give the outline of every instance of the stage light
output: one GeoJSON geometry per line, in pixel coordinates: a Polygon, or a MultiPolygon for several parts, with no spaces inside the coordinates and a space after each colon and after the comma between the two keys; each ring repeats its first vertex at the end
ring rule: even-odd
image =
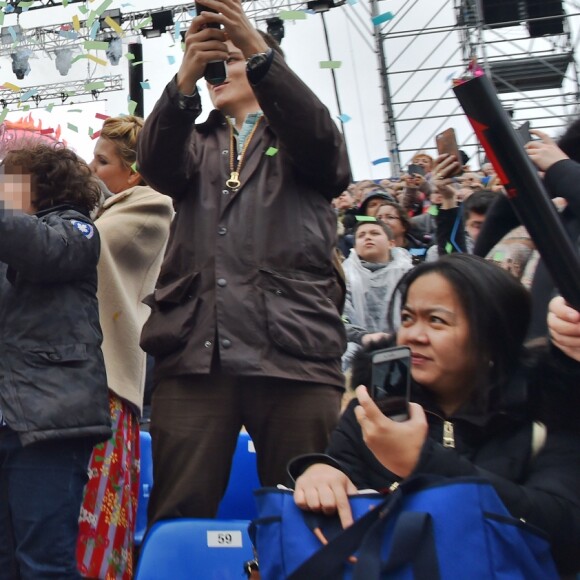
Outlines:
{"type": "Polygon", "coordinates": [[[21,26],[16,24],[16,25],[5,27],[0,28],[0,42],[3,44],[8,45],[20,42],[22,39],[22,30],[21,26]]]}
{"type": "Polygon", "coordinates": [[[150,28],[142,28],[141,30],[143,35],[147,38],[154,38],[158,37],[174,24],[173,15],[172,10],[163,10],[161,11],[151,13],[152,25],[150,28]]]}
{"type": "Polygon", "coordinates": [[[117,37],[113,37],[108,40],[108,47],[106,51],[106,55],[111,65],[116,66],[118,65],[122,56],[122,42],[121,38],[117,37]]]}
{"type": "Polygon", "coordinates": [[[13,72],[18,80],[21,80],[30,73],[29,57],[32,55],[32,51],[30,49],[22,48],[17,48],[15,52],[10,54],[12,61],[12,68],[13,72]]]}
{"type": "Polygon", "coordinates": [[[278,17],[274,17],[266,19],[267,27],[267,31],[280,45],[285,35],[284,23],[282,19],[278,17]]]}
{"type": "Polygon", "coordinates": [[[326,12],[332,8],[341,6],[345,4],[346,0],[312,0],[307,3],[307,8],[317,13],[326,12]]]}
{"type": "Polygon", "coordinates": [[[122,14],[120,9],[110,9],[112,10],[107,10],[103,12],[99,18],[99,25],[101,30],[110,30],[111,26],[106,22],[106,18],[108,17],[112,20],[119,26],[121,26],[123,21],[122,14]]]}
{"type": "Polygon", "coordinates": [[[55,65],[61,76],[66,76],[70,70],[72,65],[73,51],[69,48],[59,48],[55,50],[55,65]]]}

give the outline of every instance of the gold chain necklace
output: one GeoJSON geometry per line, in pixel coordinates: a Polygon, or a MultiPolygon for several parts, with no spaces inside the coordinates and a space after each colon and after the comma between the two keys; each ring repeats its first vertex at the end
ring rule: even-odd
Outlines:
{"type": "Polygon", "coordinates": [[[262,118],[260,115],[245,140],[236,166],[235,163],[235,154],[237,151],[234,132],[234,128],[231,122],[229,123],[230,127],[230,156],[229,161],[230,177],[226,182],[227,187],[235,191],[240,187],[241,183],[239,177],[245,158],[246,152],[251,141],[262,118]]]}

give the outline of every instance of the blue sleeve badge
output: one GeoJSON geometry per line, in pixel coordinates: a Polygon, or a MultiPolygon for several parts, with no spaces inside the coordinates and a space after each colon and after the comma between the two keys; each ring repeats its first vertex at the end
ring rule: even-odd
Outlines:
{"type": "Polygon", "coordinates": [[[88,223],[76,220],[70,220],[70,222],[73,226],[76,229],[84,236],[88,239],[91,239],[94,235],[94,227],[88,223]]]}

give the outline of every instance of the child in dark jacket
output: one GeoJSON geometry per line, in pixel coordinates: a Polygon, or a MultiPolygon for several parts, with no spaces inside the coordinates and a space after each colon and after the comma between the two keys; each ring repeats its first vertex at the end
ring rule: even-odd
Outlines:
{"type": "Polygon", "coordinates": [[[111,436],[105,369],[100,347],[102,339],[96,294],[98,257],[100,249],[98,234],[88,215],[99,200],[100,190],[87,165],[74,152],[61,145],[32,140],[13,144],[4,152],[0,168],[0,425],[0,579],[79,578],[75,556],[78,520],[89,459],[94,444],[111,436]]]}

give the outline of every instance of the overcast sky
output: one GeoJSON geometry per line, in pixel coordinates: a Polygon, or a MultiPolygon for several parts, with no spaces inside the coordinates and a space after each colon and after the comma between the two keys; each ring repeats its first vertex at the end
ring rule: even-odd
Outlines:
{"type": "MultiPolygon", "coordinates": [[[[385,43],[388,65],[393,73],[390,77],[391,90],[400,122],[397,127],[403,163],[407,162],[413,149],[434,146],[434,133],[449,126],[455,126],[462,143],[470,143],[471,130],[461,117],[447,118],[448,113],[459,112],[450,89],[450,76],[462,70],[458,33],[448,28],[454,21],[453,0],[381,0],[378,13],[392,12],[394,19],[383,26],[393,34],[385,43]],[[420,34],[414,33],[427,24],[430,30],[420,34]],[[425,115],[438,117],[424,121],[425,115]],[[442,98],[438,103],[425,101],[442,98]]],[[[355,179],[388,177],[391,171],[388,163],[372,164],[389,155],[385,135],[378,63],[372,33],[372,24],[366,0],[350,0],[343,6],[329,11],[326,16],[332,60],[341,62],[340,68],[335,69],[343,115],[351,118],[344,124],[346,138],[355,179]]],[[[115,115],[127,112],[129,62],[124,57],[118,67],[98,65],[85,59],[75,62],[67,78],[60,76],[50,56],[36,47],[31,63],[31,73],[23,80],[18,82],[12,72],[8,54],[0,58],[0,80],[24,87],[90,77],[121,74],[124,79],[124,90],[100,95],[105,100],[81,104],[72,97],[62,105],[57,101],[50,113],[45,110],[48,103],[40,103],[39,109],[31,108],[34,118],[41,118],[45,126],[60,124],[65,138],[81,155],[90,160],[94,143],[88,135],[89,129],[98,130],[100,123],[95,114],[115,115]]],[[[307,14],[305,19],[285,22],[286,35],[282,43],[289,64],[325,103],[338,124],[338,110],[330,70],[321,68],[319,62],[329,60],[320,15],[307,14]]],[[[176,72],[182,55],[180,44],[168,33],[157,39],[142,39],[144,58],[144,77],[150,87],[144,91],[145,114],[150,112],[165,85],[176,72]]],[[[23,13],[18,20],[22,28],[34,28],[49,24],[72,22],[81,5],[77,4],[64,8],[51,8],[23,13]]],[[[114,0],[108,8],[120,7],[124,14],[159,7],[159,1],[135,0],[131,3],[114,0]]],[[[282,6],[278,0],[270,4],[264,2],[247,4],[253,7],[282,6]]],[[[16,24],[16,16],[6,16],[3,27],[16,24]]],[[[206,91],[202,87],[205,115],[210,109],[206,91]]],[[[272,8],[271,13],[261,9],[259,17],[277,14],[281,8],[272,8]]],[[[93,10],[102,4],[102,0],[86,3],[93,10]]],[[[24,114],[17,111],[9,113],[8,119],[16,119],[24,114]]],[[[192,3],[176,1],[167,5],[192,5],[192,3]]],[[[258,26],[265,29],[265,22],[258,22],[258,26]]],[[[126,37],[124,43],[136,39],[126,37]]],[[[104,59],[104,51],[96,55],[104,59]]]]}

